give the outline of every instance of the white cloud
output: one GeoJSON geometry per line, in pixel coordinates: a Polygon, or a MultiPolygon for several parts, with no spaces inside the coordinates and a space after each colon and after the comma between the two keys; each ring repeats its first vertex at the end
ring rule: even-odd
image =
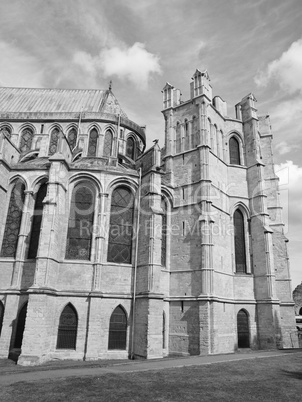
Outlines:
{"type": "Polygon", "coordinates": [[[36,58],[30,55],[25,51],[14,46],[4,41],[0,41],[0,52],[1,56],[0,71],[0,85],[5,86],[29,86],[38,87],[42,85],[43,77],[43,69],[36,58]]]}
{"type": "Polygon", "coordinates": [[[273,61],[269,63],[265,72],[259,72],[255,78],[255,81],[258,86],[265,86],[272,80],[278,81],[281,88],[287,93],[292,94],[298,91],[302,93],[302,38],[297,41],[292,43],[288,50],[283,53],[280,58],[273,61]]]}
{"type": "Polygon", "coordinates": [[[81,66],[84,71],[95,76],[100,72],[104,78],[115,76],[121,79],[127,79],[139,88],[146,89],[152,74],[161,74],[161,68],[159,62],[159,57],[147,51],[144,44],[136,42],[133,46],[126,48],[116,46],[109,48],[104,48],[99,55],[94,57],[85,52],[76,52],[73,58],[73,62],[78,65],[81,66]]]}

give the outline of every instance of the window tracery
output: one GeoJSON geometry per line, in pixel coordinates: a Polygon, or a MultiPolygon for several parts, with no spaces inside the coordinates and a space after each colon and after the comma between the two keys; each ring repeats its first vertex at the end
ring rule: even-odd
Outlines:
{"type": "Polygon", "coordinates": [[[19,181],[14,186],[11,194],[7,216],[4,234],[1,251],[1,257],[15,257],[17,249],[18,240],[21,224],[22,215],[23,211],[23,207],[25,196],[25,185],[19,181]]]}
{"type": "Polygon", "coordinates": [[[68,133],[68,142],[70,146],[70,147],[72,150],[76,147],[77,139],[77,131],[74,127],[70,129],[68,133]]]}
{"type": "Polygon", "coordinates": [[[103,156],[106,157],[110,157],[112,153],[112,146],[113,138],[112,134],[110,130],[107,130],[105,136],[104,141],[104,145],[103,156]]]}
{"type": "Polygon", "coordinates": [[[57,147],[59,138],[59,130],[58,128],[54,128],[51,133],[49,148],[49,156],[50,156],[54,155],[57,151],[57,147]]]}
{"type": "Polygon", "coordinates": [[[11,137],[11,132],[10,128],[6,126],[2,126],[1,128],[0,126],[0,133],[4,134],[6,137],[10,139],[11,137]]]}
{"type": "Polygon", "coordinates": [[[28,128],[24,128],[26,129],[23,129],[21,135],[20,146],[19,148],[22,153],[30,151],[31,149],[33,137],[33,133],[32,129],[28,128]]]}
{"type": "Polygon", "coordinates": [[[131,191],[126,187],[121,186],[116,188],[112,193],[109,236],[108,249],[108,261],[118,263],[131,263],[132,241],[134,206],[134,197],[131,191]]]}
{"type": "Polygon", "coordinates": [[[89,138],[88,151],[88,156],[93,157],[95,157],[96,156],[97,146],[98,133],[96,129],[94,127],[90,132],[89,138]]]}
{"type": "Polygon", "coordinates": [[[71,201],[67,238],[66,251],[66,259],[70,259],[89,260],[90,258],[92,239],[92,230],[94,215],[95,193],[90,183],[85,182],[80,184],[74,188],[71,201]]]}

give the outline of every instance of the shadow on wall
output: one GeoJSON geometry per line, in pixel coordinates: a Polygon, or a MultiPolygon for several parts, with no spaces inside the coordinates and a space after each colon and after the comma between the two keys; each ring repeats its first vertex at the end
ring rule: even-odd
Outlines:
{"type": "MultiPolygon", "coordinates": [[[[181,321],[186,323],[186,327],[188,340],[187,345],[188,350],[184,351],[192,355],[200,355],[200,333],[199,312],[198,303],[194,303],[196,304],[191,304],[184,313],[181,319],[181,321]]],[[[179,302],[182,304],[188,304],[191,302],[179,302]]],[[[180,306],[184,310],[185,306],[180,306]]]]}

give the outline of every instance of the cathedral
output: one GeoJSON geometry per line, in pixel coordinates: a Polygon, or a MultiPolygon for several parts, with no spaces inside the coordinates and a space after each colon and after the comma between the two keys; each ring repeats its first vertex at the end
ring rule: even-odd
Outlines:
{"type": "Polygon", "coordinates": [[[106,90],[0,88],[0,271],[0,358],[17,358],[20,365],[32,365],[55,359],[72,359],[77,360],[158,358],[175,355],[179,356],[230,353],[242,348],[264,349],[297,347],[297,342],[286,239],[283,232],[282,211],[278,196],[278,179],[274,170],[270,116],[258,116],[255,95],[249,94],[236,105],[234,117],[228,117],[226,102],[219,96],[213,96],[208,72],[196,69],[190,84],[190,99],[182,101],[180,91],[168,82],[163,89],[163,116],[165,123],[165,143],[161,149],[156,139],[152,148],[146,149],[146,130],[127,116],[110,88],[106,90]]]}

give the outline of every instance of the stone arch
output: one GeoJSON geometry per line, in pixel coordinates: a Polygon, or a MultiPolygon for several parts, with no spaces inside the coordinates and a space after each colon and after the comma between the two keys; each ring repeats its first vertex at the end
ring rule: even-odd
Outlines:
{"type": "Polygon", "coordinates": [[[108,243],[107,262],[131,264],[132,260],[134,215],[135,199],[135,194],[129,186],[122,184],[113,189],[110,199],[110,213],[109,232],[108,243]]]}
{"type": "Polygon", "coordinates": [[[33,139],[36,132],[35,127],[31,124],[27,123],[23,125],[22,125],[19,132],[19,147],[18,147],[21,152],[22,153],[26,153],[29,151],[31,151],[33,139]]]}
{"type": "Polygon", "coordinates": [[[108,343],[108,350],[126,350],[127,346],[127,335],[128,319],[126,311],[120,303],[113,311],[111,315],[109,324],[108,343]]]}
{"type": "Polygon", "coordinates": [[[93,181],[85,179],[87,180],[79,180],[75,182],[70,193],[71,196],[70,201],[66,246],[65,251],[65,258],[70,260],[90,260],[93,240],[93,229],[96,208],[97,194],[97,189],[93,181]]]}
{"type": "Polygon", "coordinates": [[[88,143],[87,152],[87,156],[90,157],[96,157],[98,153],[98,145],[99,141],[100,129],[98,125],[94,124],[92,124],[89,128],[88,143]]]}
{"type": "Polygon", "coordinates": [[[237,330],[238,348],[249,348],[250,346],[250,332],[249,315],[248,311],[244,309],[242,309],[238,311],[237,316],[237,330]]]}
{"type": "Polygon", "coordinates": [[[7,199],[9,200],[6,212],[6,219],[3,236],[0,257],[11,257],[15,258],[17,251],[19,236],[23,214],[25,198],[25,192],[26,188],[25,181],[21,179],[17,176],[10,184],[10,190],[7,199]]]}
{"type": "Polygon", "coordinates": [[[56,349],[68,349],[75,350],[76,348],[77,335],[78,323],[78,314],[76,309],[72,303],[68,303],[62,310],[60,315],[58,328],[57,341],[56,349]]]}

